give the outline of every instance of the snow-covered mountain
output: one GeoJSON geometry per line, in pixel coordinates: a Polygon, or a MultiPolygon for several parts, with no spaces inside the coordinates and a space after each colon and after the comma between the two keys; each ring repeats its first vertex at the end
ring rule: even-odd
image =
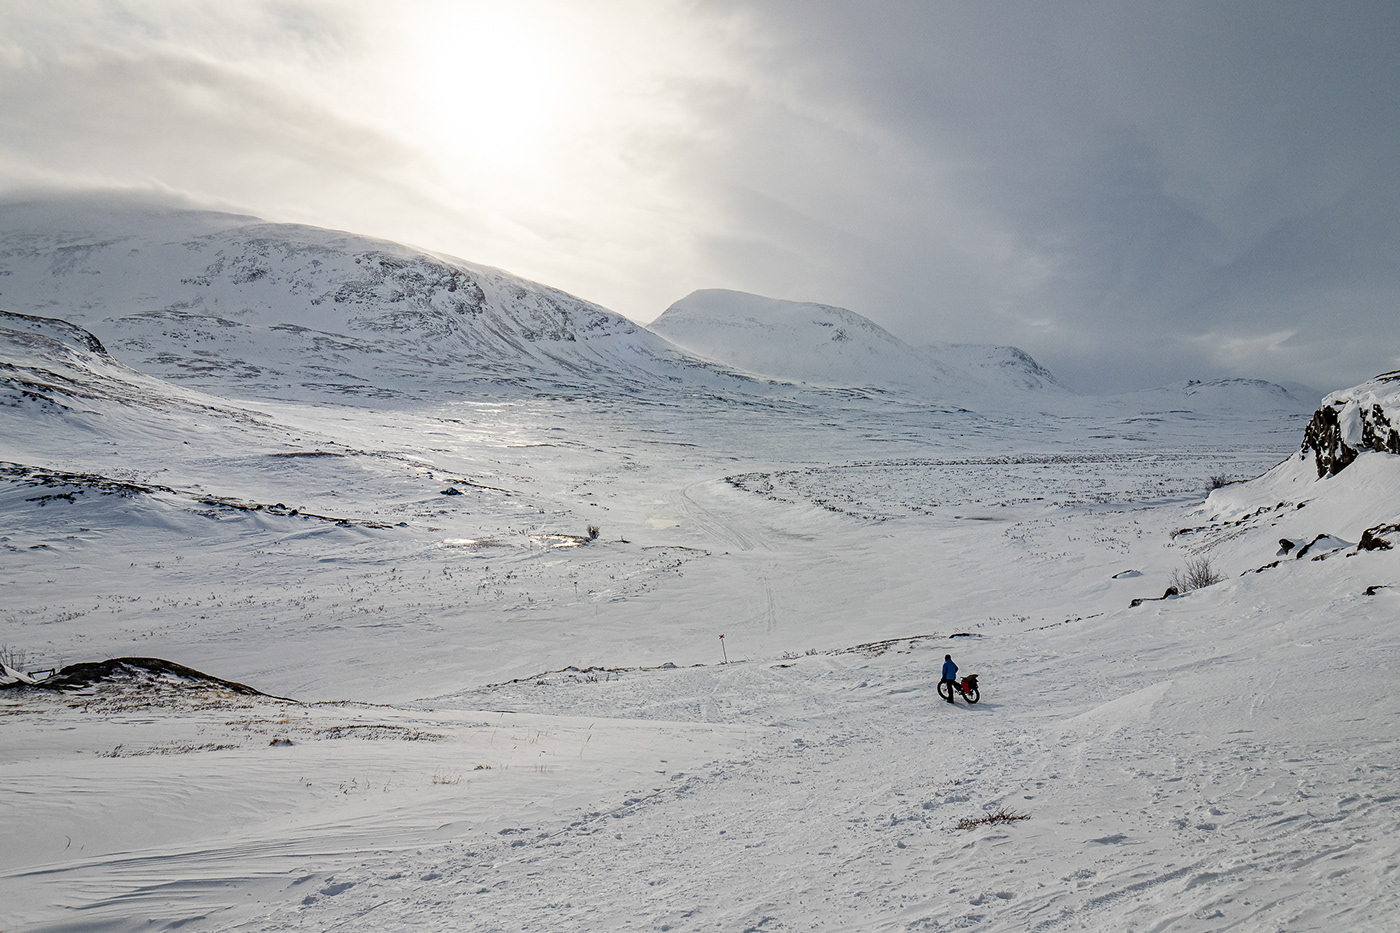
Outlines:
{"type": "Polygon", "coordinates": [[[1113,396],[1083,397],[1082,409],[1087,412],[1115,413],[1144,424],[1169,420],[1207,422],[1217,425],[1228,422],[1255,421],[1272,422],[1289,435],[1301,429],[1313,407],[1280,385],[1262,380],[1236,378],[1209,380],[1190,380],[1113,396]]]}
{"type": "Polygon", "coordinates": [[[1298,412],[1310,409],[1310,405],[1281,385],[1258,379],[1231,378],[1211,380],[1188,380],[1136,392],[1126,393],[1116,397],[1146,409],[1167,411],[1185,409],[1207,413],[1226,413],[1244,408],[1260,411],[1298,412]]]}
{"type": "Polygon", "coordinates": [[[1052,375],[1022,351],[1014,347],[942,344],[915,349],[865,317],[847,309],[821,304],[780,300],[731,290],[708,289],[696,291],[674,304],[649,325],[650,329],[685,349],[723,365],[777,379],[823,386],[864,387],[968,404],[974,408],[1001,406],[1005,395],[1037,390],[1063,391],[1052,375]]]}
{"type": "Polygon", "coordinates": [[[164,209],[121,202],[43,201],[0,206],[0,309],[73,321],[96,334],[115,358],[151,374],[233,394],[284,397],[310,392],[334,396],[417,396],[473,384],[585,387],[734,383],[733,378],[697,362],[652,333],[603,307],[507,273],[389,242],[307,226],[268,223],[240,215],[164,209]]]}
{"type": "Polygon", "coordinates": [[[988,388],[1003,387],[1028,391],[1048,391],[1058,394],[1063,392],[1063,388],[1054,375],[1018,347],[989,344],[930,344],[919,347],[920,354],[946,368],[950,369],[971,383],[984,385],[988,388]]]}

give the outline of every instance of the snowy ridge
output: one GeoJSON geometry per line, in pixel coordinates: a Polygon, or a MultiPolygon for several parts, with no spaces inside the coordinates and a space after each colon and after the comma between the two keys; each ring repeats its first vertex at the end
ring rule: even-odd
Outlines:
{"type": "Polygon", "coordinates": [[[918,348],[926,357],[960,374],[971,383],[984,385],[988,390],[1003,387],[1015,390],[1063,392],[1063,388],[1053,374],[1032,358],[1029,354],[1017,347],[982,344],[930,344],[918,348]]]}
{"type": "Polygon", "coordinates": [[[1256,411],[1296,412],[1308,409],[1309,405],[1281,385],[1257,379],[1232,378],[1209,380],[1189,380],[1137,392],[1127,393],[1115,397],[1149,410],[1162,407],[1183,406],[1202,412],[1218,413],[1246,408],[1256,411]]]}
{"type": "Polygon", "coordinates": [[[5,206],[0,212],[0,306],[15,312],[67,319],[93,330],[117,358],[152,374],[234,394],[295,397],[305,390],[332,396],[425,396],[449,387],[490,385],[595,387],[740,385],[740,381],[698,363],[643,328],[596,305],[491,268],[351,234],[207,212],[165,211],[117,204],[97,211],[44,202],[5,206]]]}
{"type": "Polygon", "coordinates": [[[951,344],[913,348],[865,317],[847,309],[816,303],[785,301],[730,290],[708,289],[695,292],[674,304],[649,325],[650,329],[700,356],[737,369],[782,380],[822,386],[864,387],[940,400],[951,400],[978,409],[1004,407],[1005,396],[1040,390],[1061,390],[1051,374],[1018,348],[951,344]]]}
{"type": "Polygon", "coordinates": [[[191,394],[138,372],[114,360],[95,336],[82,328],[60,320],[0,311],[0,403],[19,408],[25,401],[36,402],[51,409],[69,410],[85,401],[110,400],[127,405],[139,405],[155,408],[188,405],[191,394]]]}
{"type": "Polygon", "coordinates": [[[1297,561],[1327,561],[1333,554],[1351,550],[1352,555],[1372,528],[1387,539],[1394,535],[1378,531],[1400,520],[1400,457],[1370,452],[1361,454],[1348,470],[1335,477],[1319,477],[1305,451],[1288,458],[1260,477],[1213,490],[1194,516],[1205,523],[1178,529],[1175,540],[1195,553],[1208,556],[1230,577],[1249,572],[1273,571],[1297,561]]]}

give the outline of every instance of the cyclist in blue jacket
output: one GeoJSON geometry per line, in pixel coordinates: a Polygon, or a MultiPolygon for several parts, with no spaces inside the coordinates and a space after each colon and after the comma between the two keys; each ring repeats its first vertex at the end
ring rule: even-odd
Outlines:
{"type": "Polygon", "coordinates": [[[947,702],[954,703],[954,692],[957,688],[956,684],[957,666],[953,661],[950,654],[945,654],[945,659],[942,669],[942,683],[948,684],[948,688],[947,702]]]}

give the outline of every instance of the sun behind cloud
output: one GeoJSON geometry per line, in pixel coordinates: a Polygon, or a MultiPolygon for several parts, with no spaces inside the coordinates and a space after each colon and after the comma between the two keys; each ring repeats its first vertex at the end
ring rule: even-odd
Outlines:
{"type": "Polygon", "coordinates": [[[516,8],[473,5],[437,9],[417,22],[418,28],[410,40],[408,67],[420,90],[413,105],[421,130],[451,157],[465,155],[496,162],[533,158],[551,135],[558,133],[569,112],[574,89],[568,85],[568,47],[556,40],[541,22],[516,8]]]}

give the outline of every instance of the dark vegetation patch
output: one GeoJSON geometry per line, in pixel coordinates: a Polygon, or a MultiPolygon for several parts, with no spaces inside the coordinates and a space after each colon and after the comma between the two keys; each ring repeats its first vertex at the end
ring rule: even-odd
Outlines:
{"type": "Polygon", "coordinates": [[[102,494],[131,498],[142,495],[166,494],[207,506],[238,511],[263,512],[274,515],[304,518],[329,522],[339,525],[383,529],[396,526],[381,522],[324,515],[290,508],[282,503],[271,504],[252,502],[230,497],[196,493],[158,484],[129,482],[91,473],[79,473],[37,468],[9,462],[0,462],[0,478],[7,478],[27,486],[63,490],[26,499],[43,506],[56,501],[75,502],[77,496],[91,490],[102,494]]]}
{"type": "Polygon", "coordinates": [[[241,747],[235,744],[215,743],[194,744],[178,744],[132,749],[128,748],[124,745],[118,745],[109,752],[98,753],[99,757],[113,758],[140,757],[159,755],[165,755],[184,754],[196,752],[232,750],[241,747]]]}
{"type": "Polygon", "coordinates": [[[14,689],[56,692],[72,692],[107,686],[141,689],[211,688],[229,694],[258,697],[269,696],[252,687],[213,676],[171,661],[157,658],[125,657],[96,662],[82,662],[64,667],[52,676],[33,684],[17,683],[0,684],[0,689],[14,689]]]}
{"type": "Polygon", "coordinates": [[[1029,814],[1021,813],[1003,807],[999,810],[976,817],[964,818],[957,823],[954,828],[960,830],[968,830],[988,825],[1005,825],[1030,819],[1029,814]]]}
{"type": "Polygon", "coordinates": [[[442,734],[411,729],[404,726],[385,724],[352,724],[318,728],[313,732],[317,737],[332,739],[351,737],[374,740],[389,739],[408,741],[445,741],[448,737],[442,734]]]}

